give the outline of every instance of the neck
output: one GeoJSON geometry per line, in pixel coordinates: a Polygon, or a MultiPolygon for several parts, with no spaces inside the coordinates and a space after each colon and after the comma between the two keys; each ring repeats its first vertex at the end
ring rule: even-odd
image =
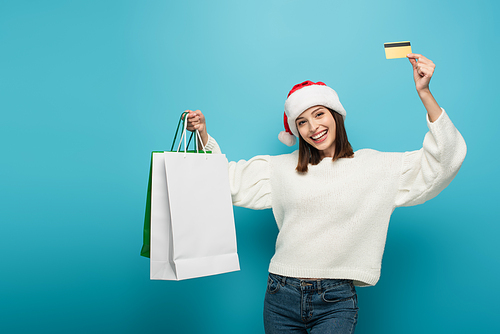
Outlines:
{"type": "Polygon", "coordinates": [[[320,158],[323,159],[327,157],[333,158],[335,154],[335,147],[332,147],[332,148],[318,152],[320,153],[320,158]]]}

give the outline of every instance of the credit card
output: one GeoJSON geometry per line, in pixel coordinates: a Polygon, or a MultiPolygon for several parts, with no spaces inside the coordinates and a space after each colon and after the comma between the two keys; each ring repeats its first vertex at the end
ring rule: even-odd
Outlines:
{"type": "Polygon", "coordinates": [[[396,42],[384,43],[385,52],[386,56],[387,59],[404,58],[406,58],[406,54],[412,53],[411,48],[410,42],[408,41],[404,41],[402,42],[396,42]]]}

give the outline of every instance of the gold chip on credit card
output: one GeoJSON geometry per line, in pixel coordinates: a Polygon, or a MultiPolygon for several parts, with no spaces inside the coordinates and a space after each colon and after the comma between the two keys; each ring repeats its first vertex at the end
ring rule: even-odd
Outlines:
{"type": "Polygon", "coordinates": [[[402,58],[406,58],[406,54],[412,53],[411,48],[410,42],[408,41],[404,41],[402,42],[396,42],[384,43],[385,52],[386,56],[387,59],[402,58]]]}

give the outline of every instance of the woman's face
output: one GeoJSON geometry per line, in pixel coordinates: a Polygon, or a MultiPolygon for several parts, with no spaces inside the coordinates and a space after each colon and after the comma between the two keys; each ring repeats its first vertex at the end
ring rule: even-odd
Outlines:
{"type": "Polygon", "coordinates": [[[336,124],[332,114],[325,106],[315,106],[310,108],[309,108],[297,117],[296,121],[296,125],[299,133],[304,140],[315,148],[320,152],[321,158],[328,157],[333,157],[335,151],[336,129],[336,124]]]}

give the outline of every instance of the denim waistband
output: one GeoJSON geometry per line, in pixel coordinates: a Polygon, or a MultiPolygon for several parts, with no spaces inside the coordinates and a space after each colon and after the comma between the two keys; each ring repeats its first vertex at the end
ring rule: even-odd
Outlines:
{"type": "Polygon", "coordinates": [[[271,276],[283,286],[287,284],[297,287],[300,287],[313,290],[321,290],[330,288],[339,285],[348,283],[352,285],[354,280],[346,279],[303,279],[297,278],[278,275],[279,274],[269,273],[270,277],[271,276]]]}

